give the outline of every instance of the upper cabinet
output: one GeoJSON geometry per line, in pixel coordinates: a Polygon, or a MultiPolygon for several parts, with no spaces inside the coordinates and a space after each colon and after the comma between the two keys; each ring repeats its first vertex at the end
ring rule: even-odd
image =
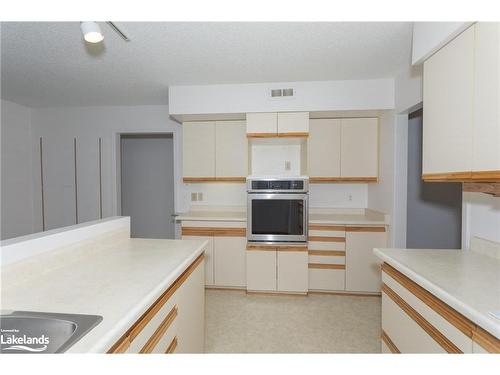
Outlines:
{"type": "Polygon", "coordinates": [[[248,152],[245,121],[214,121],[210,122],[183,122],[183,182],[244,182],[247,176],[248,164],[248,152]]]}
{"type": "Polygon", "coordinates": [[[424,62],[424,85],[423,89],[424,101],[423,130],[423,179],[430,181],[500,181],[500,28],[498,23],[477,23],[466,30],[424,62]]]}
{"type": "Polygon", "coordinates": [[[309,112],[281,112],[279,113],[247,113],[247,137],[301,137],[307,136],[309,131],[309,112]]]}
{"type": "Polygon", "coordinates": [[[376,182],[378,177],[378,118],[347,118],[345,119],[310,119],[309,143],[308,147],[309,173],[311,182],[376,182]]]}

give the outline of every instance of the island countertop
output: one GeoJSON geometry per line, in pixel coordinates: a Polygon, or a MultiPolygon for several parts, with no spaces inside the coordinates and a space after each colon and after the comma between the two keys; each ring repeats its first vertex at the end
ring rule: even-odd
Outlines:
{"type": "Polygon", "coordinates": [[[392,266],[457,311],[496,337],[500,339],[500,319],[495,318],[491,313],[500,311],[500,260],[492,257],[471,251],[461,250],[425,249],[374,249],[374,253],[383,261],[392,266]]]}
{"type": "Polygon", "coordinates": [[[102,315],[103,320],[66,352],[80,353],[84,352],[105,353],[121,336],[203,252],[206,241],[192,240],[135,239],[122,238],[110,244],[62,251],[57,254],[43,254],[2,269],[2,310],[23,310],[45,312],[102,315]]]}

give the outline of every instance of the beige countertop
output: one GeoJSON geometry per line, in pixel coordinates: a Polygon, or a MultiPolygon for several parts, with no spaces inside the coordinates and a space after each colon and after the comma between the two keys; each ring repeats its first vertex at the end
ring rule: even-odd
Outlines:
{"type": "Polygon", "coordinates": [[[76,249],[38,255],[25,261],[2,268],[1,308],[5,310],[19,310],[45,312],[101,315],[103,320],[71,348],[67,352],[80,353],[85,352],[102,353],[107,351],[121,336],[188,267],[203,251],[205,241],[183,240],[139,239],[121,238],[101,246],[97,245],[76,249]]]}
{"type": "Polygon", "coordinates": [[[500,339],[500,319],[495,318],[491,313],[500,311],[500,259],[470,251],[463,250],[415,249],[374,249],[374,253],[381,259],[389,264],[472,321],[496,337],[500,339]]]}

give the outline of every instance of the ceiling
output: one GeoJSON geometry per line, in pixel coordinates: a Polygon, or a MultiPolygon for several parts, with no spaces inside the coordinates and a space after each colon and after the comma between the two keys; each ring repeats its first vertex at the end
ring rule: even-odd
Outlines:
{"type": "Polygon", "coordinates": [[[379,22],[283,23],[275,22],[257,23],[218,23],[200,22],[186,23],[148,22],[132,22],[118,23],[127,33],[132,41],[126,43],[104,23],[100,23],[105,39],[100,45],[90,45],[83,42],[78,22],[15,22],[1,24],[1,68],[2,98],[33,107],[68,106],[166,104],[168,85],[327,80],[386,78],[391,77],[410,62],[412,22],[379,22]]]}

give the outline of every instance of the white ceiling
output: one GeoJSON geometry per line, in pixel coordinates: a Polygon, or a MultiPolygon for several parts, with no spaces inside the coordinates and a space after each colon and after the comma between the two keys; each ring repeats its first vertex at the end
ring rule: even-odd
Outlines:
{"type": "Polygon", "coordinates": [[[389,78],[410,62],[412,24],[384,22],[376,23],[192,23],[119,23],[129,35],[131,42],[125,42],[104,23],[100,23],[105,39],[103,45],[88,45],[82,41],[79,22],[53,23],[31,22],[1,23],[1,48],[2,98],[33,107],[56,106],[113,105],[167,104],[168,85],[354,79],[389,78]]]}

